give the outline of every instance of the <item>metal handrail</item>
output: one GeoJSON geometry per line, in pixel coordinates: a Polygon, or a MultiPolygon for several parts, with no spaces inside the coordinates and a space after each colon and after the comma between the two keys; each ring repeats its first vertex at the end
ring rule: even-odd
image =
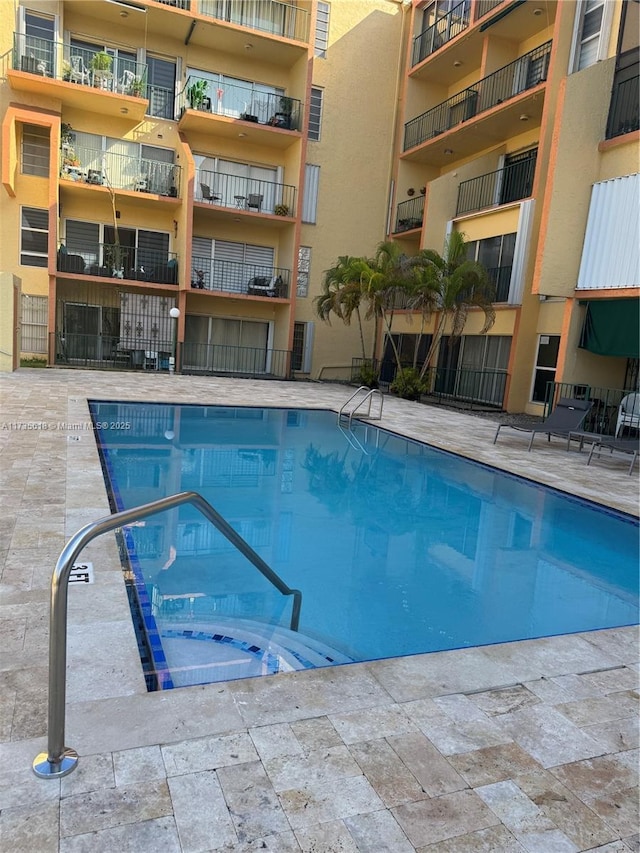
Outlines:
{"type": "Polygon", "coordinates": [[[361,412],[361,415],[369,419],[378,420],[382,418],[383,396],[379,389],[371,389],[367,386],[360,386],[351,396],[340,409],[338,415],[338,425],[343,417],[348,417],[348,425],[351,429],[351,422],[355,413],[368,402],[367,413],[361,412]],[[375,395],[379,400],[379,411],[377,415],[371,415],[371,404],[375,395]],[[366,392],[365,396],[349,411],[345,411],[350,402],[354,400],[362,391],[366,392]]]}
{"type": "Polygon", "coordinates": [[[293,595],[291,630],[298,630],[302,598],[301,591],[290,588],[262,559],[200,494],[191,491],[180,493],[102,518],[83,527],[67,542],[58,559],[51,581],[48,700],[48,738],[47,751],[37,755],[32,764],[35,774],[41,778],[59,778],[68,774],[78,765],[78,753],[65,745],[66,663],[67,628],[67,596],[69,576],[74,562],[85,546],[99,535],[158,513],[188,503],[194,505],[283,595],[293,595]]]}

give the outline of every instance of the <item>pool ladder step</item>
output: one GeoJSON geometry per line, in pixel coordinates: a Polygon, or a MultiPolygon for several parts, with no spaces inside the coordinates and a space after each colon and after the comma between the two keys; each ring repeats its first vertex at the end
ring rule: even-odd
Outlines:
{"type": "Polygon", "coordinates": [[[355,416],[369,420],[380,420],[382,416],[383,404],[383,396],[379,389],[372,389],[367,386],[360,386],[344,404],[339,411],[337,421],[340,426],[346,425],[351,430],[352,420],[355,416]],[[377,409],[372,412],[372,403],[375,401],[377,409]]]}

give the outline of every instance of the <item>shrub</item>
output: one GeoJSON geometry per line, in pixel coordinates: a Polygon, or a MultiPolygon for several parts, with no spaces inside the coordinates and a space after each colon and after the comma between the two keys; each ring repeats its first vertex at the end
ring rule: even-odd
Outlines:
{"type": "Polygon", "coordinates": [[[423,378],[421,378],[418,370],[414,368],[402,368],[397,374],[390,386],[390,390],[402,398],[412,400],[419,400],[422,394],[428,390],[428,382],[423,378]]]}

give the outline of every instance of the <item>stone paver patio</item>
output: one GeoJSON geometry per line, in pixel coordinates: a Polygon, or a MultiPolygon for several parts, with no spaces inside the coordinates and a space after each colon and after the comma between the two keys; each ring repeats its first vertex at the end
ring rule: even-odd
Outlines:
{"type": "MultiPolygon", "coordinates": [[[[8,853],[131,851],[223,851],[421,853],[638,851],[638,629],[631,627],[278,675],[155,693],[146,693],[114,538],[106,535],[88,546],[83,556],[94,563],[95,584],[69,590],[66,742],[81,754],[77,770],[61,780],[37,780],[30,767],[35,755],[46,748],[48,605],[50,576],[65,540],[84,524],[110,512],[92,431],[76,427],[89,424],[87,398],[107,399],[339,408],[351,392],[341,386],[86,371],[26,369],[0,377],[0,564],[3,568],[0,586],[0,848],[8,853]],[[75,428],[26,428],[25,424],[76,424],[75,428]]],[[[563,442],[540,439],[528,454],[525,437],[508,429],[493,446],[494,422],[386,397],[382,426],[637,515],[639,479],[627,476],[627,460],[601,460],[586,468],[586,452],[565,451],[563,442]]]]}

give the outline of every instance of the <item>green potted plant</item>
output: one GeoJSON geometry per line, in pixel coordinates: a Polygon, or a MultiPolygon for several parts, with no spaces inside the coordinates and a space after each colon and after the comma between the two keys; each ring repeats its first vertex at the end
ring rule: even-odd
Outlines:
{"type": "Polygon", "coordinates": [[[399,370],[390,386],[391,392],[396,394],[403,399],[414,400],[419,400],[422,394],[428,390],[428,383],[425,378],[421,377],[419,371],[415,368],[412,367],[399,370]]]}
{"type": "Polygon", "coordinates": [[[203,108],[209,84],[207,80],[199,79],[194,81],[191,85],[187,87],[187,96],[190,108],[200,110],[203,108]]]}
{"type": "Polygon", "coordinates": [[[67,60],[63,60],[62,65],[62,77],[63,81],[69,82],[71,77],[71,65],[67,60]]]}
{"type": "Polygon", "coordinates": [[[282,216],[288,216],[290,212],[288,205],[284,204],[275,204],[274,211],[275,215],[282,216]]]}
{"type": "Polygon", "coordinates": [[[104,50],[96,52],[90,61],[89,66],[92,71],[111,71],[113,61],[113,57],[105,51],[104,50]]]}
{"type": "Polygon", "coordinates": [[[144,95],[145,87],[145,83],[143,79],[136,76],[132,82],[127,93],[135,97],[141,97],[144,95]]]}

